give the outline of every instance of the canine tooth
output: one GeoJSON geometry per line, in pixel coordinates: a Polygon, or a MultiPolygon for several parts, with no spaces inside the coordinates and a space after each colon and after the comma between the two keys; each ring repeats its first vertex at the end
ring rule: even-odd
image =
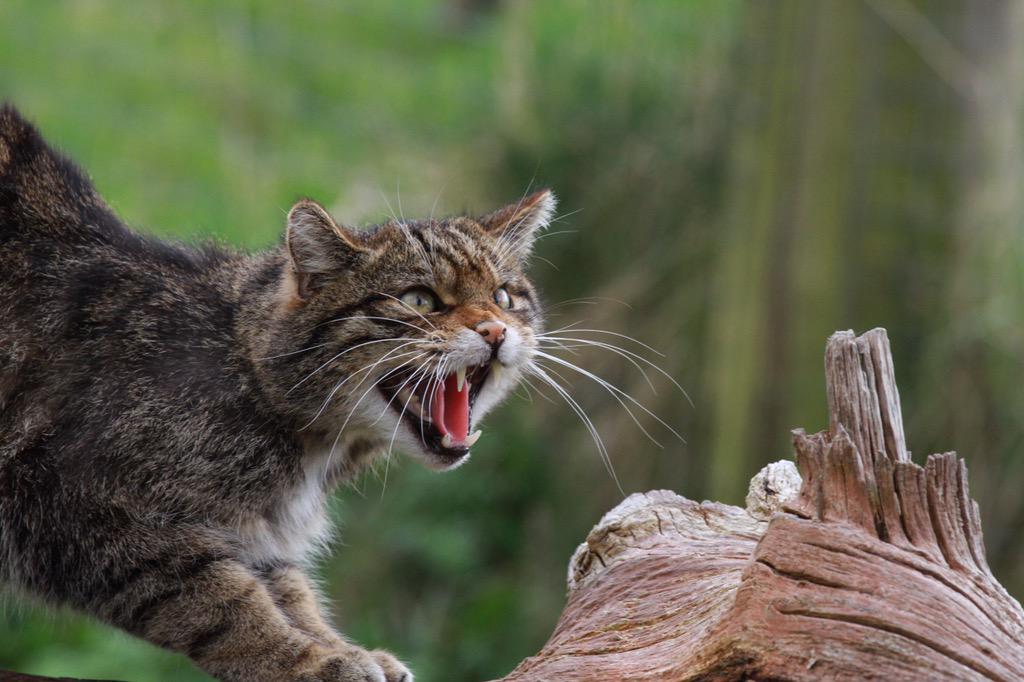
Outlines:
{"type": "Polygon", "coordinates": [[[496,383],[500,382],[503,369],[503,367],[500,362],[496,361],[491,364],[491,375],[494,382],[496,383]]]}
{"type": "Polygon", "coordinates": [[[461,393],[464,386],[466,382],[466,371],[465,366],[459,368],[456,372],[457,384],[457,391],[461,393]]]}
{"type": "Polygon", "coordinates": [[[482,430],[478,430],[466,437],[465,443],[464,443],[466,447],[470,447],[475,444],[482,434],[482,430]]]}
{"type": "Polygon", "coordinates": [[[454,445],[453,440],[450,434],[445,434],[442,438],[441,443],[442,447],[451,449],[454,445]]]}
{"type": "Polygon", "coordinates": [[[404,388],[398,392],[398,398],[404,403],[408,402],[412,396],[412,391],[408,388],[404,388]]]}

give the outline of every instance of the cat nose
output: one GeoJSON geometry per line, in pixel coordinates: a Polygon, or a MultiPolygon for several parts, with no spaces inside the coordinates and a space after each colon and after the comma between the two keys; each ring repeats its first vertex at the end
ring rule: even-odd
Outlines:
{"type": "Polygon", "coordinates": [[[505,339],[506,325],[500,321],[496,320],[486,320],[477,324],[475,329],[486,341],[497,349],[505,339]]]}

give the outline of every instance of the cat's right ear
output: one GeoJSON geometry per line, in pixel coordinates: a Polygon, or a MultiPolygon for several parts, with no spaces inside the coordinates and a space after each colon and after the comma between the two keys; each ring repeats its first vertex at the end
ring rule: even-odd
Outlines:
{"type": "Polygon", "coordinates": [[[502,251],[523,262],[529,254],[538,233],[549,225],[554,214],[557,201],[550,189],[542,189],[514,203],[480,218],[479,221],[484,230],[503,242],[502,251]]]}
{"type": "Polygon", "coordinates": [[[304,302],[335,275],[350,267],[366,249],[353,232],[337,223],[324,208],[315,201],[304,199],[296,203],[289,212],[287,220],[286,245],[297,297],[304,302]]]}

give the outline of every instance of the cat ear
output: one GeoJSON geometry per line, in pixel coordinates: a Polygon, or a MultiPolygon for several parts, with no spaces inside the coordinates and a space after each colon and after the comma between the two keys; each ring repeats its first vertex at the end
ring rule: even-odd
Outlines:
{"type": "Polygon", "coordinates": [[[308,199],[303,199],[296,203],[289,212],[287,220],[286,245],[292,271],[295,279],[297,296],[301,299],[306,299],[329,280],[331,276],[349,267],[365,249],[352,231],[338,224],[320,204],[308,199]]]}
{"type": "Polygon", "coordinates": [[[549,225],[554,215],[557,201],[550,189],[543,189],[516,202],[480,218],[479,222],[485,231],[509,246],[509,253],[522,260],[529,254],[538,232],[549,225]]]}

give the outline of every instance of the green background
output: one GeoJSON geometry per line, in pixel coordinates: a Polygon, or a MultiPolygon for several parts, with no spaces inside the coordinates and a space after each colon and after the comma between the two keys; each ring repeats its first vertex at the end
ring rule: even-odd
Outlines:
{"type": "MultiPolygon", "coordinates": [[[[517,198],[529,187],[551,185],[561,198],[560,218],[540,244],[533,272],[551,306],[552,327],[577,322],[634,336],[665,353],[653,358],[685,387],[693,402],[653,374],[656,391],[620,356],[589,351],[572,358],[634,394],[686,437],[685,445],[643,418],[663,449],[648,441],[613,399],[581,378],[570,389],[598,423],[625,493],[667,487],[693,498],[740,503],[749,479],[763,463],[790,456],[789,429],[827,425],[820,353],[835,329],[889,328],[911,446],[919,463],[928,452],[956,449],[967,458],[994,571],[1013,595],[1024,594],[1024,501],[1019,491],[1024,468],[1024,227],[1022,2],[782,0],[770,3],[680,0],[508,2],[400,0],[365,2],[7,2],[0,3],[0,91],[91,173],[101,192],[130,225],[178,239],[213,238],[252,250],[275,244],[292,201],[311,195],[352,225],[436,212],[484,211],[517,198]]],[[[340,490],[332,503],[340,533],[320,570],[339,625],[364,646],[391,648],[425,681],[482,680],[502,675],[542,646],[562,609],[567,559],[595,521],[622,498],[584,428],[565,405],[553,406],[530,390],[493,415],[469,465],[440,476],[407,461],[340,490]]],[[[148,681],[205,679],[187,661],[71,614],[8,596],[0,620],[0,666],[42,674],[148,681]]]]}

